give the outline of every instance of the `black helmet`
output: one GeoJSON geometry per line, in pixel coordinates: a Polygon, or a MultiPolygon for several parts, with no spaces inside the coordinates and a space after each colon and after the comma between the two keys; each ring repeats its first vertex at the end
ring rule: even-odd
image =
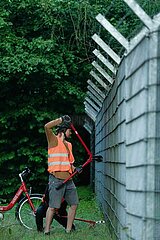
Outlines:
{"type": "Polygon", "coordinates": [[[57,126],[56,129],[56,134],[57,134],[61,132],[65,133],[67,129],[68,129],[72,128],[70,127],[70,123],[64,123],[66,122],[62,123],[62,124],[57,126]]]}

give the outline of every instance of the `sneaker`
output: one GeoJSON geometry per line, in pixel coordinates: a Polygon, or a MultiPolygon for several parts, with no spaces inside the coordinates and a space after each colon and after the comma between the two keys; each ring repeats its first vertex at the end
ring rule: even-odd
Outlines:
{"type": "Polygon", "coordinates": [[[44,232],[44,235],[50,235],[50,232],[44,232]]]}
{"type": "Polygon", "coordinates": [[[71,233],[71,230],[67,230],[66,228],[65,232],[68,234],[71,233]]]}

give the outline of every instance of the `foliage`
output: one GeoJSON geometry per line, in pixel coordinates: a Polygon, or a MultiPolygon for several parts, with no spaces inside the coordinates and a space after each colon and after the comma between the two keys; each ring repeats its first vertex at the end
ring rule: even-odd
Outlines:
{"type": "MultiPolygon", "coordinates": [[[[31,182],[34,183],[35,187],[40,189],[47,182],[47,145],[43,127],[46,122],[63,114],[68,114],[72,116],[84,115],[84,109],[83,105],[92,58],[93,58],[92,51],[95,47],[91,37],[96,31],[104,39],[108,39],[108,34],[103,30],[99,26],[95,20],[96,15],[100,13],[104,14],[111,23],[116,26],[119,22],[119,20],[123,20],[120,29],[124,35],[132,31],[135,24],[134,18],[130,19],[126,5],[120,0],[113,1],[111,0],[53,0],[0,0],[0,52],[1,56],[0,67],[1,71],[0,78],[0,129],[1,133],[0,140],[0,187],[0,195],[10,195],[17,188],[18,180],[17,174],[27,165],[36,174],[32,175],[31,182]]],[[[76,144],[76,156],[78,159],[78,164],[84,160],[84,153],[81,147],[76,144]]],[[[113,40],[114,49],[119,50],[113,40]]],[[[156,0],[155,9],[159,6],[156,0]]]]}
{"type": "MultiPolygon", "coordinates": [[[[0,5],[0,48],[1,56],[0,67],[1,71],[0,80],[1,87],[0,92],[0,129],[1,133],[0,142],[0,177],[1,175],[0,184],[1,188],[0,195],[12,195],[18,185],[18,173],[27,165],[34,173],[31,178],[31,183],[34,184],[34,188],[39,189],[45,185],[47,180],[47,145],[43,127],[46,122],[63,114],[76,115],[83,115],[84,111],[83,104],[87,84],[86,82],[89,72],[89,60],[91,52],[90,35],[92,30],[91,25],[93,18],[97,12],[97,7],[91,4],[87,1],[47,0],[24,0],[1,0],[0,5]]],[[[79,154],[78,159],[84,160],[84,153],[82,153],[81,147],[77,146],[79,154]]]]}

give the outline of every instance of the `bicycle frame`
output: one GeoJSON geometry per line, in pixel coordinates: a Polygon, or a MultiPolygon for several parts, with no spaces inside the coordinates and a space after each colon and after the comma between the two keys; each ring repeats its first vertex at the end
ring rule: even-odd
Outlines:
{"type": "Polygon", "coordinates": [[[2,213],[8,211],[14,207],[14,206],[18,201],[22,193],[24,193],[27,198],[29,203],[31,207],[35,214],[36,211],[30,198],[26,185],[23,179],[22,174],[26,173],[25,172],[25,169],[23,172],[19,174],[20,180],[21,178],[21,183],[22,183],[18,190],[17,191],[13,198],[7,206],[0,206],[0,212],[2,213]]]}

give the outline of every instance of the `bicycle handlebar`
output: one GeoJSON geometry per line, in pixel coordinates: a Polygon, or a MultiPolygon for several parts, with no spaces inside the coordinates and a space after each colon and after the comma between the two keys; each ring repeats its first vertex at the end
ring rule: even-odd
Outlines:
{"type": "Polygon", "coordinates": [[[19,176],[23,178],[24,177],[26,177],[30,172],[31,174],[31,170],[27,167],[26,166],[25,170],[22,171],[19,175],[19,176]]]}

